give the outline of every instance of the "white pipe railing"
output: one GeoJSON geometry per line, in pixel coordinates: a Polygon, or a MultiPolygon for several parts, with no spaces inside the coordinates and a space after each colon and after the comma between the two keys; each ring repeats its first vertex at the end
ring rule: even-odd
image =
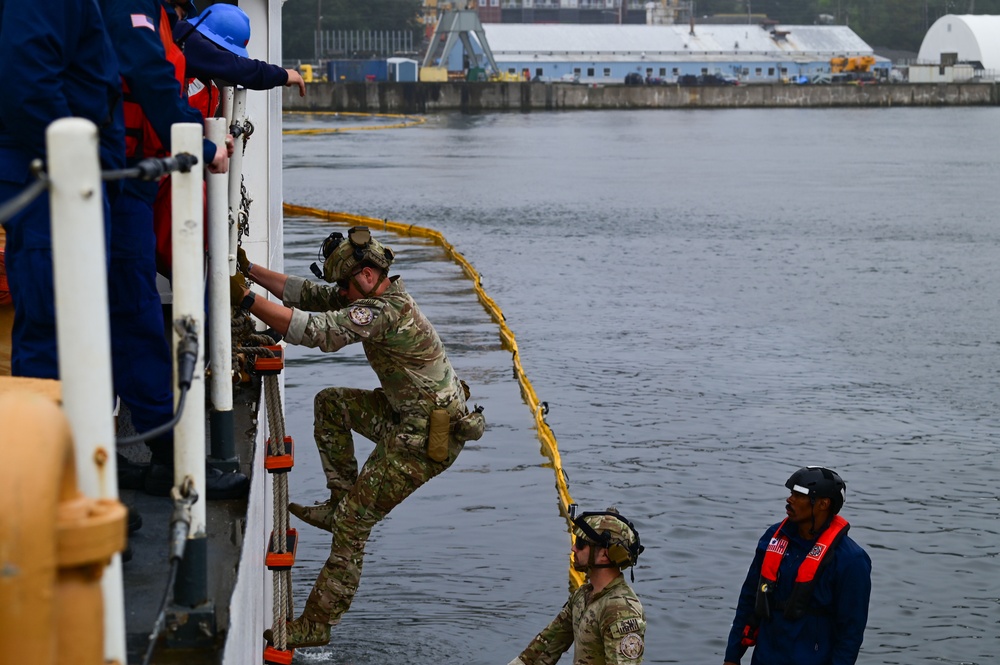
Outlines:
{"type": "MultiPolygon", "coordinates": [[[[172,348],[176,348],[182,336],[175,327],[177,323],[190,326],[198,337],[198,352],[191,386],[188,391],[182,416],[174,431],[175,486],[181,484],[187,475],[193,479],[198,498],[191,508],[192,519],[188,539],[204,538],[206,533],[206,504],[205,463],[206,457],[204,359],[204,269],[203,168],[200,157],[203,153],[202,125],[195,123],[177,123],[171,127],[172,154],[190,153],[199,157],[199,163],[187,173],[175,172],[172,176],[173,320],[174,324],[172,348]]],[[[179,396],[175,363],[174,381],[175,405],[179,396]]]]}
{"type": "MultiPolygon", "coordinates": [[[[229,237],[227,220],[228,190],[228,174],[209,174],[207,178],[208,224],[209,328],[212,332],[211,341],[210,365],[211,369],[210,394],[214,410],[218,413],[228,413],[230,421],[233,407],[232,350],[229,285],[230,269],[229,256],[229,237]]],[[[206,137],[217,145],[223,145],[228,133],[227,121],[222,118],[211,118],[206,120],[206,137]]]]}
{"type": "MultiPolygon", "coordinates": [[[[118,495],[113,407],[113,390],[104,216],[104,201],[98,154],[98,130],[92,122],[79,118],[64,118],[54,122],[45,130],[50,194],[55,301],[57,308],[57,335],[63,408],[73,432],[77,476],[80,489],[87,497],[116,499],[118,495]]],[[[105,613],[104,645],[106,661],[126,662],[126,651],[123,582],[120,555],[115,553],[102,578],[105,613]]]]}

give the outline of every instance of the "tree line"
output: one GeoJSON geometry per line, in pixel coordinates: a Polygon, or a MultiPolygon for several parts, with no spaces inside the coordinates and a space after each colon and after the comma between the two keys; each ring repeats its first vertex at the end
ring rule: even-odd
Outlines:
{"type": "Polygon", "coordinates": [[[698,16],[717,14],[740,14],[744,13],[763,14],[784,24],[805,25],[830,22],[839,25],[849,25],[869,46],[911,51],[918,51],[924,36],[931,25],[939,18],[947,14],[1000,14],[1000,0],[695,0],[694,12],[698,16]]]}
{"type": "MultiPolygon", "coordinates": [[[[1000,0],[694,0],[693,10],[696,16],[719,14],[765,15],[783,24],[804,25],[827,23],[849,26],[870,46],[917,52],[928,28],[944,14],[1000,14],[1000,0]]],[[[316,30],[414,31],[414,44],[419,44],[422,33],[418,18],[422,4],[421,0],[286,0],[282,9],[284,56],[286,60],[299,59],[309,61],[314,58],[314,34],[316,30]]]]}

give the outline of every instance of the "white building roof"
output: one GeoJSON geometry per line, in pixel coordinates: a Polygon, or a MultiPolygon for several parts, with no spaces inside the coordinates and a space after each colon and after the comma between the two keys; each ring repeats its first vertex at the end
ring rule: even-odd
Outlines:
{"type": "Polygon", "coordinates": [[[953,15],[949,14],[938,19],[930,28],[924,38],[918,54],[918,61],[939,63],[941,53],[957,53],[959,61],[980,61],[987,70],[1000,71],[1000,16],[990,15],[953,15]]]}
{"type": "Polygon", "coordinates": [[[732,58],[767,55],[790,57],[816,54],[826,58],[836,55],[871,55],[874,51],[847,26],[776,26],[775,33],[758,25],[695,25],[693,36],[688,25],[492,24],[483,24],[490,48],[497,60],[512,60],[535,55],[570,56],[574,58],[601,59],[606,56],[676,55],[680,54],[700,59],[713,55],[726,55],[732,58]]]}

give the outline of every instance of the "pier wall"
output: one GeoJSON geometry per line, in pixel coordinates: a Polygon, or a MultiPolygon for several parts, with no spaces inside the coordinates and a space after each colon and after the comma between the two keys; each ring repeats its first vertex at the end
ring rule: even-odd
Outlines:
{"type": "Polygon", "coordinates": [[[424,113],[459,110],[465,112],[569,110],[574,109],[717,108],[863,107],[999,105],[998,83],[843,85],[805,85],[758,84],[741,86],[707,87],[599,85],[517,82],[503,83],[441,82],[398,83],[393,82],[337,83],[322,82],[307,84],[306,98],[299,98],[297,88],[283,88],[283,110],[389,113],[424,113]]]}

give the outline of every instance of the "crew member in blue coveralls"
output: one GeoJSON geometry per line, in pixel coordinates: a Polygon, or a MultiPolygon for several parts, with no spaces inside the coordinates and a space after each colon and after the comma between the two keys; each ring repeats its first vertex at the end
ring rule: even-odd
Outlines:
{"type": "MultiPolygon", "coordinates": [[[[31,160],[45,157],[45,127],[61,117],[84,117],[99,127],[100,163],[104,170],[124,167],[124,140],[117,59],[95,0],[0,0],[0,116],[0,204],[24,190],[35,178],[28,173],[31,160]]],[[[6,265],[15,311],[12,335],[12,375],[45,378],[58,378],[50,225],[49,198],[45,193],[6,223],[6,265]]],[[[105,220],[117,185],[104,185],[105,220]]]]}
{"type": "MultiPolygon", "coordinates": [[[[255,90],[264,90],[282,86],[298,85],[301,97],[305,95],[305,85],[299,72],[248,57],[246,46],[250,38],[250,21],[245,12],[236,6],[224,4],[214,4],[196,16],[197,8],[188,0],[162,0],[171,24],[174,41],[183,52],[185,61],[185,84],[189,104],[195,108],[206,118],[216,116],[221,96],[217,85],[236,85],[255,90]],[[193,16],[189,22],[185,17],[193,16]]],[[[156,255],[158,270],[169,278],[172,264],[170,178],[161,181],[154,207],[154,224],[157,238],[156,255]]]]}
{"type": "MultiPolygon", "coordinates": [[[[171,357],[164,332],[163,315],[155,280],[153,205],[159,184],[129,180],[111,210],[111,247],[112,267],[109,274],[113,359],[116,369],[115,388],[130,410],[135,427],[140,433],[170,420],[173,409],[171,357]]],[[[188,104],[183,86],[185,65],[183,55],[173,42],[169,21],[159,0],[101,0],[108,31],[118,53],[125,104],[126,154],[129,165],[148,157],[169,155],[172,123],[202,123],[202,115],[188,104]]],[[[153,458],[142,487],[150,494],[166,495],[173,484],[173,446],[172,433],[148,442],[153,458]]],[[[210,466],[206,475],[207,499],[235,498],[244,495],[250,485],[245,474],[224,473],[210,466]]],[[[227,145],[218,146],[205,138],[200,158],[211,173],[224,173],[228,168],[227,145]]]]}
{"type": "Polygon", "coordinates": [[[853,665],[857,660],[867,621],[871,584],[871,561],[867,553],[847,535],[849,524],[839,514],[846,497],[846,484],[837,473],[823,467],[811,466],[799,469],[785,482],[790,494],[786,502],[786,519],[768,528],[758,543],[756,553],[741,591],[725,654],[725,665],[735,665],[750,646],[755,647],[751,663],[755,665],[853,665]]]}
{"type": "Polygon", "coordinates": [[[237,85],[254,90],[267,90],[282,86],[298,86],[300,96],[305,96],[305,84],[300,74],[294,69],[288,69],[249,57],[246,47],[251,35],[249,16],[237,6],[225,4],[212,5],[197,15],[192,3],[185,0],[169,0],[169,4],[174,11],[172,18],[174,39],[184,52],[186,63],[186,76],[209,88],[213,79],[227,85],[237,85]]]}

